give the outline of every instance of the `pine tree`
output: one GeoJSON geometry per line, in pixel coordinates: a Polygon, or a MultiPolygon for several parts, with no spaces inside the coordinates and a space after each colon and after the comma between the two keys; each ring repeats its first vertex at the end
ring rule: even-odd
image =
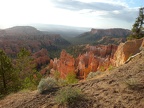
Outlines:
{"type": "Polygon", "coordinates": [[[17,86],[15,86],[17,78],[17,74],[14,69],[12,63],[11,59],[1,50],[0,51],[0,94],[5,94],[14,90],[15,90],[15,87],[17,86]]]}
{"type": "Polygon", "coordinates": [[[137,17],[132,29],[132,34],[127,38],[130,39],[134,39],[134,38],[138,39],[144,37],[144,32],[143,34],[144,27],[143,29],[144,19],[144,7],[142,8],[140,8],[139,11],[139,16],[137,17]]]}
{"type": "Polygon", "coordinates": [[[19,80],[21,89],[34,89],[37,85],[40,80],[41,76],[39,72],[37,72],[35,62],[34,64],[33,60],[31,56],[31,54],[28,50],[27,51],[24,47],[17,55],[16,63],[15,66],[17,70],[17,71],[19,74],[19,80]]]}

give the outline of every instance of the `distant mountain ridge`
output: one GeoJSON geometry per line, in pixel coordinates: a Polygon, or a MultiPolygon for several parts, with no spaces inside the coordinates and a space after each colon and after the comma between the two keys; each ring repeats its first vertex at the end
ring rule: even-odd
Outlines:
{"type": "Polygon", "coordinates": [[[105,29],[96,29],[92,28],[90,32],[92,34],[97,34],[102,36],[106,35],[107,36],[112,36],[121,37],[129,35],[130,31],[131,30],[119,28],[105,29]]]}
{"type": "Polygon", "coordinates": [[[43,33],[35,28],[31,26],[16,26],[14,27],[1,30],[0,31],[0,37],[1,35],[10,36],[18,36],[21,35],[19,36],[33,35],[42,35],[43,33]]]}
{"type": "Polygon", "coordinates": [[[16,26],[11,28],[0,30],[0,49],[4,50],[5,52],[11,56],[15,56],[15,55],[21,48],[25,48],[31,51],[32,52],[36,52],[42,49],[43,48],[48,50],[49,51],[57,50],[57,51],[62,49],[63,47],[68,46],[71,44],[63,38],[58,34],[49,34],[45,32],[40,31],[33,27],[29,26],[16,26]]]}
{"type": "Polygon", "coordinates": [[[91,31],[87,32],[84,33],[78,36],[79,38],[86,37],[90,37],[88,38],[93,37],[100,37],[105,36],[120,37],[125,37],[130,34],[130,30],[126,29],[119,28],[107,29],[96,29],[92,28],[91,31]]]}
{"type": "Polygon", "coordinates": [[[68,26],[60,25],[46,24],[32,24],[32,26],[36,27],[38,30],[43,31],[48,31],[50,33],[54,33],[59,34],[63,37],[75,37],[89,30],[91,28],[79,27],[68,26]]]}
{"type": "Polygon", "coordinates": [[[101,39],[103,37],[107,37],[118,38],[122,38],[126,39],[127,36],[130,35],[131,31],[127,29],[118,28],[108,29],[96,29],[92,28],[91,31],[87,32],[84,33],[76,37],[75,36],[75,40],[80,40],[82,44],[83,43],[95,43],[101,39]]]}

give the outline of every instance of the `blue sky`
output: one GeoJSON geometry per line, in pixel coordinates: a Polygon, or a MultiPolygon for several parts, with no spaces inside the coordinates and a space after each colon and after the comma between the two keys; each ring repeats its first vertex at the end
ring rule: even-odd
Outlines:
{"type": "Polygon", "coordinates": [[[138,15],[138,11],[139,7],[144,7],[144,1],[142,0],[0,0],[0,28],[5,28],[18,25],[40,24],[53,24],[64,25],[81,27],[100,28],[124,28],[131,29],[133,24],[135,20],[138,15]]]}

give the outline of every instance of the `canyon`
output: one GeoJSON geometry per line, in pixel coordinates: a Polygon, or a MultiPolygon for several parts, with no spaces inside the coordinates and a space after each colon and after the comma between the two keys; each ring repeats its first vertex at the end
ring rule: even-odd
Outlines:
{"type": "Polygon", "coordinates": [[[48,50],[49,54],[49,56],[55,54],[51,54],[52,51],[59,50],[65,46],[69,46],[70,44],[69,42],[64,39],[58,34],[51,34],[47,32],[37,30],[36,28],[29,26],[16,26],[14,27],[1,30],[0,31],[0,49],[2,49],[8,55],[12,57],[15,57],[18,52],[19,52],[21,48],[25,48],[31,52],[31,53],[35,53],[41,50],[41,49],[45,49],[48,50]]]}
{"type": "Polygon", "coordinates": [[[88,45],[84,48],[86,48],[86,52],[82,54],[81,54],[76,58],[75,58],[64,50],[61,52],[60,57],[59,59],[55,58],[55,59],[50,61],[50,69],[59,71],[60,73],[61,78],[64,78],[71,72],[75,73],[79,79],[86,79],[88,74],[91,72],[95,72],[99,71],[102,72],[106,70],[108,70],[112,67],[117,67],[124,64],[128,59],[130,57],[140,52],[144,47],[144,38],[142,39],[131,40],[124,42],[126,43],[122,43],[119,45],[118,46],[109,44],[110,45],[100,45],[94,46],[88,45]]]}

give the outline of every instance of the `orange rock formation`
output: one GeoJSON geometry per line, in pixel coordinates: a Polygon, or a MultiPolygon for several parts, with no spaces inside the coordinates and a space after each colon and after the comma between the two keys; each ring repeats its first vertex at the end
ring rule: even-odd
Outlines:
{"type": "Polygon", "coordinates": [[[96,46],[87,46],[88,53],[87,51],[86,53],[79,56],[76,61],[78,62],[77,69],[76,68],[77,76],[79,76],[79,78],[83,78],[85,79],[90,72],[96,72],[98,70],[103,71],[107,69],[112,63],[113,65],[113,61],[112,60],[115,52],[117,48],[117,46],[113,45],[100,45],[96,46]]]}
{"type": "Polygon", "coordinates": [[[63,50],[61,53],[60,58],[59,59],[55,58],[55,59],[50,61],[50,65],[54,70],[58,70],[60,72],[60,76],[63,78],[65,78],[66,77],[68,73],[73,72],[75,71],[75,67],[74,66],[75,62],[74,58],[69,54],[65,52],[67,51],[63,50]]]}
{"type": "Polygon", "coordinates": [[[113,45],[100,45],[98,46],[87,46],[87,52],[84,54],[80,55],[75,59],[69,54],[64,50],[62,51],[59,59],[54,58],[56,59],[50,61],[50,63],[49,67],[53,68],[54,70],[58,70],[60,73],[62,78],[65,78],[68,73],[71,72],[75,72],[80,79],[85,79],[89,73],[90,72],[96,72],[98,70],[104,71],[105,70],[112,64],[112,59],[115,52],[117,48],[117,46],[113,45]]]}
{"type": "Polygon", "coordinates": [[[116,45],[104,45],[92,46],[88,45],[86,46],[87,50],[87,52],[83,54],[80,55],[75,59],[69,54],[64,50],[62,51],[59,59],[54,58],[56,59],[50,61],[50,63],[49,67],[50,67],[55,70],[59,71],[62,78],[65,78],[69,72],[75,72],[78,78],[83,79],[85,79],[90,72],[103,71],[107,70],[109,67],[110,66],[119,66],[125,63],[128,58],[133,55],[141,51],[140,50],[140,49],[144,48],[144,39],[136,39],[138,40],[133,40],[122,43],[117,47],[116,45]]]}

